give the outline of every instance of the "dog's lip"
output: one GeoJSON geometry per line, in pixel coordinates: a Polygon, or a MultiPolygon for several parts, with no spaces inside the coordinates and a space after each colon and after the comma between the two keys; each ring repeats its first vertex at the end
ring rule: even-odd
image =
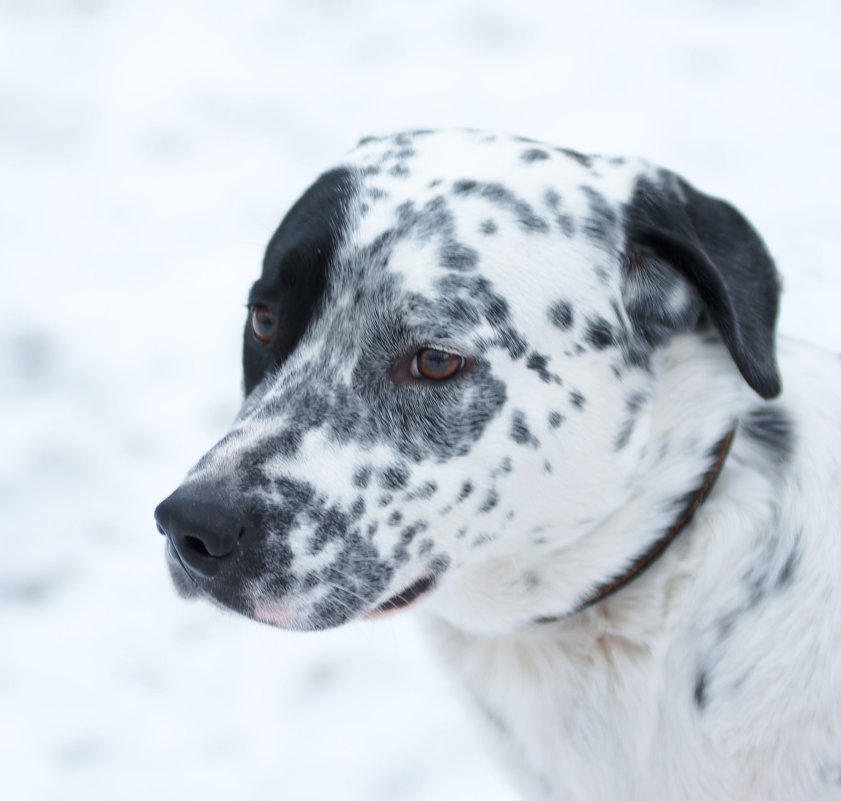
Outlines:
{"type": "Polygon", "coordinates": [[[404,608],[411,604],[424,594],[431,590],[436,585],[437,577],[433,575],[428,575],[416,581],[369,612],[364,617],[368,619],[378,616],[382,614],[404,608]]]}
{"type": "Polygon", "coordinates": [[[166,554],[166,558],[171,578],[178,594],[184,599],[193,598],[203,594],[196,579],[186,568],[181,560],[178,556],[171,541],[167,540],[166,554]]]}

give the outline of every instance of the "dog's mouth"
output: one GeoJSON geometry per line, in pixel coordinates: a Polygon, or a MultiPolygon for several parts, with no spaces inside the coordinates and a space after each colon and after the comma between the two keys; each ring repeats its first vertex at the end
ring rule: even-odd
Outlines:
{"type": "Polygon", "coordinates": [[[365,615],[364,617],[368,619],[393,611],[407,607],[433,588],[436,583],[436,576],[431,575],[420,579],[387,600],[365,615]]]}
{"type": "Polygon", "coordinates": [[[178,594],[184,599],[194,598],[203,594],[196,579],[193,575],[187,568],[177,553],[171,541],[167,540],[166,553],[166,558],[171,578],[178,594]]]}
{"type": "MultiPolygon", "coordinates": [[[[183,562],[171,542],[168,540],[166,551],[167,560],[170,574],[178,594],[184,598],[205,597],[212,601],[216,600],[213,595],[183,562]]],[[[433,589],[437,582],[437,575],[429,574],[412,583],[374,608],[363,615],[363,619],[372,619],[384,614],[406,608],[433,589]]],[[[287,605],[261,605],[257,604],[249,615],[262,622],[285,628],[294,628],[292,621],[295,616],[287,605]]],[[[225,605],[223,601],[217,600],[220,605],[225,605]]]]}

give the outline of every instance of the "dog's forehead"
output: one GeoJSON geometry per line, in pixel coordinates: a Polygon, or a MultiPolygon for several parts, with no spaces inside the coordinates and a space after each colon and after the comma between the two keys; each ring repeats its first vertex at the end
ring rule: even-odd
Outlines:
{"type": "Polygon", "coordinates": [[[520,293],[546,286],[542,270],[551,267],[557,286],[558,270],[572,270],[577,287],[589,281],[579,273],[584,266],[604,284],[611,269],[608,263],[623,245],[623,205],[631,195],[634,181],[645,167],[642,162],[591,156],[522,139],[470,131],[420,132],[364,141],[351,154],[346,166],[355,176],[355,198],[350,216],[348,243],[352,248],[371,247],[386,249],[390,269],[400,275],[405,286],[430,298],[454,282],[443,277],[480,275],[493,282],[510,281],[519,271],[523,280],[520,293]]]}

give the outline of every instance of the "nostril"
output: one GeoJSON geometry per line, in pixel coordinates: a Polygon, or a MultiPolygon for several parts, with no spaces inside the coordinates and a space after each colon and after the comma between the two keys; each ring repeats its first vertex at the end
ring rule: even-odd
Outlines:
{"type": "Polygon", "coordinates": [[[213,558],[213,556],[207,549],[204,543],[196,537],[187,535],[183,539],[183,544],[184,548],[193,552],[194,553],[204,557],[213,558]]]}

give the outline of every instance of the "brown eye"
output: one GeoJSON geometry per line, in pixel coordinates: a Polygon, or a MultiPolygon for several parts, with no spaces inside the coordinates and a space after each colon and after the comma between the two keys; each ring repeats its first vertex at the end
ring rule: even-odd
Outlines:
{"type": "Polygon", "coordinates": [[[271,343],[275,337],[277,330],[277,318],[274,312],[264,305],[255,305],[251,307],[251,323],[252,329],[257,339],[266,344],[271,343]]]}
{"type": "Polygon", "coordinates": [[[414,356],[410,370],[411,374],[416,378],[421,377],[432,380],[438,381],[450,378],[460,371],[464,365],[464,358],[458,355],[431,348],[424,348],[414,356]]]}

